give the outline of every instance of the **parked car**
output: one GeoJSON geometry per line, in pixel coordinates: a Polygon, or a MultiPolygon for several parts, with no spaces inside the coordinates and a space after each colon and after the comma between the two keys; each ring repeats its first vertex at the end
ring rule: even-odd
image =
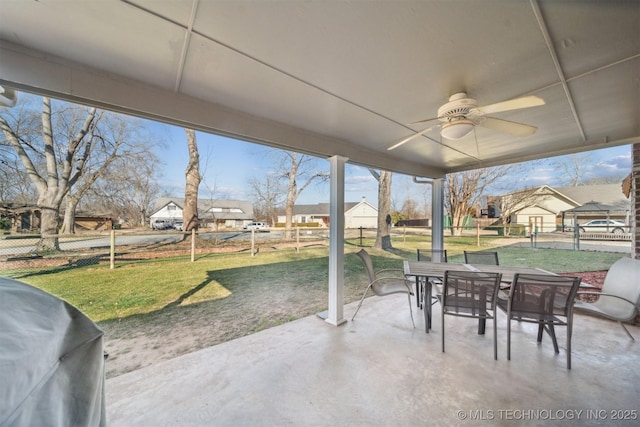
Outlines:
{"type": "Polygon", "coordinates": [[[245,228],[243,229],[250,231],[250,230],[263,231],[269,231],[270,227],[268,223],[264,222],[252,222],[243,227],[245,228]]]}
{"type": "Polygon", "coordinates": [[[624,222],[617,220],[613,220],[592,220],[587,222],[583,224],[579,224],[579,231],[582,233],[605,233],[624,234],[626,231],[626,225],[624,222]]]}
{"type": "Polygon", "coordinates": [[[183,231],[183,221],[177,221],[173,224],[173,228],[178,231],[183,231]]]}
{"type": "Polygon", "coordinates": [[[172,224],[168,221],[164,220],[155,220],[152,224],[152,229],[155,230],[164,230],[171,229],[173,228],[172,224]]]}

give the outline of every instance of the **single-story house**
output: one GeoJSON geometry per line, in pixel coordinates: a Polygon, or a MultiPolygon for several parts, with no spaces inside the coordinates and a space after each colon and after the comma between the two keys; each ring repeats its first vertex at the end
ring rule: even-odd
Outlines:
{"type": "MultiPolygon", "coordinates": [[[[214,228],[218,227],[227,228],[242,228],[253,220],[253,204],[248,201],[219,199],[198,199],[198,217],[201,228],[214,228]]],[[[157,200],[154,206],[153,212],[150,216],[150,225],[156,220],[164,220],[173,223],[183,220],[183,214],[184,198],[178,198],[164,197],[157,200]]]]}
{"type": "Polygon", "coordinates": [[[499,218],[504,210],[513,210],[508,219],[509,224],[518,224],[527,226],[531,230],[536,229],[540,232],[551,232],[582,222],[593,219],[606,219],[608,214],[611,219],[619,219],[627,223],[630,210],[629,202],[624,195],[620,184],[603,184],[595,185],[563,187],[554,188],[547,185],[543,185],[534,189],[519,191],[488,199],[487,211],[494,213],[494,218],[499,218]],[[566,211],[576,212],[573,210],[594,201],[616,207],[615,211],[610,211],[607,215],[596,212],[585,212],[581,215],[564,215],[566,211]]]}
{"type": "Polygon", "coordinates": [[[28,232],[39,229],[41,218],[41,209],[34,205],[20,205],[8,204],[6,205],[0,206],[0,218],[8,219],[10,224],[9,230],[13,232],[28,232]]]}
{"type": "MultiPolygon", "coordinates": [[[[8,219],[10,224],[9,230],[16,233],[25,232],[35,232],[39,231],[41,220],[41,208],[34,205],[22,205],[18,206],[11,204],[0,206],[0,218],[8,219]]],[[[113,228],[113,218],[107,214],[100,214],[78,211],[75,216],[75,223],[76,231],[80,230],[85,231],[105,231],[113,228]]]]}
{"type": "MultiPolygon", "coordinates": [[[[376,207],[372,205],[363,198],[360,202],[344,202],[345,216],[345,227],[348,228],[377,228],[377,217],[378,211],[376,207]]],[[[319,203],[314,205],[295,205],[293,212],[292,222],[299,225],[310,224],[318,225],[320,227],[328,227],[330,222],[329,203],[319,203]]],[[[278,216],[278,223],[284,223],[286,219],[285,213],[281,212],[278,216]]]]}
{"type": "Polygon", "coordinates": [[[93,231],[107,231],[112,229],[114,225],[114,219],[109,215],[104,214],[104,215],[93,214],[84,212],[76,213],[75,220],[75,224],[76,230],[93,231]]]}

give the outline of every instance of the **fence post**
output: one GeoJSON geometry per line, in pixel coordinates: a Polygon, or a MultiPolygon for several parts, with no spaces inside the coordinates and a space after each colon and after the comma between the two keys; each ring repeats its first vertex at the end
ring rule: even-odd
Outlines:
{"type": "Polygon", "coordinates": [[[404,225],[403,228],[403,243],[407,242],[406,241],[406,225],[404,225]]]}
{"type": "Polygon", "coordinates": [[[362,247],[363,245],[363,228],[361,225],[359,228],[359,238],[360,244],[359,242],[359,247],[362,247]]]}
{"type": "Polygon", "coordinates": [[[476,235],[477,239],[477,246],[480,247],[480,225],[478,222],[477,227],[477,231],[476,235]]]}
{"type": "Polygon", "coordinates": [[[530,247],[532,248],[536,248],[537,246],[536,235],[532,230],[530,233],[530,247]]]}
{"type": "Polygon", "coordinates": [[[110,269],[114,269],[115,267],[115,230],[111,228],[110,237],[110,269]]]}
{"type": "Polygon", "coordinates": [[[252,257],[255,256],[255,228],[252,228],[251,231],[251,255],[252,257]]]}
{"type": "Polygon", "coordinates": [[[192,231],[191,240],[191,262],[194,262],[195,260],[195,247],[196,231],[195,227],[190,231],[192,231]]]}
{"type": "Polygon", "coordinates": [[[299,252],[300,244],[300,227],[298,226],[296,226],[296,252],[299,252]]]}

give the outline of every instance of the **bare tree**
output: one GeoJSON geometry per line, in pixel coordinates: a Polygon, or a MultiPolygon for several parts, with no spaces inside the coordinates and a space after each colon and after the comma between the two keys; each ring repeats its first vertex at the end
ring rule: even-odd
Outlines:
{"type": "Polygon", "coordinates": [[[451,235],[461,235],[465,217],[471,215],[481,196],[490,185],[494,184],[497,180],[505,175],[512,168],[509,166],[502,166],[498,167],[473,170],[448,174],[445,179],[445,207],[451,217],[451,235]]]}
{"type": "Polygon", "coordinates": [[[294,205],[301,193],[313,182],[326,182],[329,178],[329,172],[317,170],[315,157],[288,151],[280,151],[279,168],[280,174],[280,178],[287,182],[287,190],[285,204],[285,239],[291,239],[292,222],[294,205]],[[302,181],[302,186],[297,183],[302,181]]]}
{"type": "Polygon", "coordinates": [[[94,132],[97,112],[94,107],[82,112],[76,109],[68,109],[60,115],[58,121],[54,122],[50,98],[44,97],[43,101],[40,128],[40,139],[33,138],[36,132],[33,128],[25,131],[14,122],[12,127],[4,117],[0,116],[0,124],[6,141],[16,152],[25,170],[38,192],[37,206],[41,209],[41,239],[37,246],[37,250],[58,250],[58,219],[62,201],[81,176],[97,138],[94,132]],[[44,163],[44,168],[37,168],[38,163],[44,163]]]}
{"type": "Polygon", "coordinates": [[[0,204],[6,205],[10,204],[19,205],[26,205],[34,202],[37,198],[37,194],[34,187],[29,178],[23,169],[20,162],[15,156],[15,152],[6,150],[2,150],[0,146],[0,204]]]}
{"type": "Polygon", "coordinates": [[[150,142],[141,136],[143,128],[140,122],[132,118],[56,101],[55,106],[49,98],[42,98],[42,108],[39,121],[35,108],[30,108],[35,97],[25,97],[21,107],[15,114],[3,114],[0,121],[5,139],[0,143],[10,147],[14,150],[23,170],[37,191],[36,205],[41,209],[41,238],[37,250],[58,250],[58,223],[62,203],[66,202],[65,218],[60,233],[74,233],[75,212],[81,201],[87,194],[91,194],[90,200],[98,200],[96,188],[110,189],[134,174],[139,174],[144,168],[139,164],[155,157],[149,154],[150,142]],[[105,175],[111,178],[108,184],[100,181],[105,175]],[[135,161],[139,161],[136,168],[132,165],[135,161]]]}
{"type": "Polygon", "coordinates": [[[388,250],[393,248],[390,235],[391,221],[391,195],[392,173],[388,171],[382,171],[378,172],[372,169],[369,169],[370,172],[378,182],[378,207],[377,226],[376,239],[374,243],[374,247],[379,249],[388,250]]]}
{"type": "Polygon", "coordinates": [[[577,153],[561,157],[555,162],[555,166],[562,170],[567,179],[567,185],[574,186],[583,185],[585,170],[590,163],[592,163],[592,155],[589,153],[577,153]]]}
{"type": "Polygon", "coordinates": [[[198,148],[199,156],[199,167],[201,180],[199,186],[198,194],[200,195],[204,193],[207,199],[215,199],[217,192],[217,174],[209,172],[209,166],[213,156],[213,144],[205,144],[204,146],[198,148]],[[204,158],[202,151],[203,147],[205,151],[204,158]]]}
{"type": "Polygon", "coordinates": [[[153,202],[160,194],[161,190],[159,183],[158,171],[161,160],[153,152],[149,152],[144,155],[139,155],[127,158],[119,158],[109,169],[105,175],[99,178],[88,194],[87,203],[95,209],[101,209],[114,215],[135,226],[145,226],[148,221],[153,202]]]}
{"type": "Polygon", "coordinates": [[[407,197],[404,202],[402,206],[401,212],[406,219],[418,219],[421,215],[421,211],[419,207],[417,202],[410,197],[407,197]]]}
{"type": "Polygon", "coordinates": [[[281,180],[275,176],[270,174],[263,178],[252,177],[249,181],[251,196],[254,201],[254,216],[259,219],[267,219],[274,227],[277,221],[277,211],[282,205],[285,199],[286,190],[281,180]]]}
{"type": "Polygon", "coordinates": [[[75,234],[75,221],[76,209],[89,190],[95,186],[99,178],[106,175],[114,163],[118,161],[125,163],[130,167],[120,168],[120,174],[110,174],[111,183],[124,180],[127,176],[136,174],[141,162],[145,162],[153,143],[144,132],[144,127],[141,121],[127,116],[110,113],[99,112],[94,124],[93,136],[94,140],[91,152],[84,165],[84,169],[75,185],[70,188],[65,200],[66,205],[63,223],[60,230],[61,234],[75,234]]]}
{"type": "Polygon", "coordinates": [[[198,190],[201,179],[199,168],[199,156],[196,135],[194,129],[185,129],[187,136],[187,142],[189,154],[189,162],[185,172],[186,181],[185,194],[185,203],[183,211],[183,231],[190,231],[198,226],[198,213],[197,209],[198,199],[198,190]]]}

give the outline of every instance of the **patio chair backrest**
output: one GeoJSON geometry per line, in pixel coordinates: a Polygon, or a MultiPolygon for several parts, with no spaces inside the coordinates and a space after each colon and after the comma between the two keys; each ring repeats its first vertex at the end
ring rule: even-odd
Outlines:
{"type": "Polygon", "coordinates": [[[618,298],[601,295],[594,304],[602,311],[622,321],[627,321],[633,319],[638,313],[637,307],[640,302],[640,260],[629,258],[621,258],[612,265],[608,271],[605,278],[602,289],[602,293],[614,295],[621,297],[636,304],[635,307],[628,303],[618,298]]]}
{"type": "Polygon", "coordinates": [[[544,274],[519,274],[514,275],[514,280],[511,286],[509,296],[509,306],[511,311],[530,319],[543,319],[550,321],[557,316],[569,317],[573,306],[580,282],[580,277],[555,276],[544,274]]]}
{"type": "Polygon", "coordinates": [[[355,254],[362,260],[369,279],[369,283],[376,281],[376,276],[374,268],[372,262],[371,258],[367,251],[362,249],[355,254]]]}
{"type": "Polygon", "coordinates": [[[495,265],[499,265],[498,257],[498,253],[493,251],[464,251],[465,264],[476,264],[495,265]]]}
{"type": "Polygon", "coordinates": [[[448,263],[447,255],[447,251],[445,250],[421,249],[417,249],[417,261],[426,261],[448,263]]]}
{"type": "Polygon", "coordinates": [[[488,315],[487,311],[494,311],[501,278],[501,274],[497,273],[490,273],[458,271],[446,271],[444,277],[443,288],[441,298],[442,307],[443,311],[447,314],[469,317],[485,317],[488,315]]]}

